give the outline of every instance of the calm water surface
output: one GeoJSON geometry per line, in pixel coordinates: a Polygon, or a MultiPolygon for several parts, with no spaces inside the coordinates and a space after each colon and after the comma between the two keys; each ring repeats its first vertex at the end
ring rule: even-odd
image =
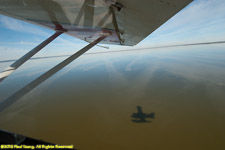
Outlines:
{"type": "MultiPolygon", "coordinates": [[[[83,56],[66,67],[33,90],[25,95],[3,112],[0,113],[0,129],[9,131],[54,143],[61,144],[73,144],[77,148],[87,150],[145,150],[149,149],[158,150],[163,150],[167,149],[176,150],[225,150],[225,144],[225,44],[220,45],[184,47],[128,52],[87,55],[83,56]],[[132,114],[137,112],[137,106],[141,106],[143,113],[147,114],[154,113],[156,118],[146,118],[147,122],[137,122],[133,121],[132,114]]],[[[0,100],[6,98],[55,65],[66,58],[55,58],[32,60],[19,69],[3,82],[0,86],[0,100]]],[[[1,70],[11,63],[0,63],[1,70]]]]}

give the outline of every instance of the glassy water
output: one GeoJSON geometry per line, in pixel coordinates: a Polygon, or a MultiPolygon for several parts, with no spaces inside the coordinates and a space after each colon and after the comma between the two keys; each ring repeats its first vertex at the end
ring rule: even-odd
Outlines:
{"type": "MultiPolygon", "coordinates": [[[[84,55],[60,71],[43,83],[28,93],[21,93],[25,95],[18,100],[6,110],[0,113],[0,129],[9,131],[50,142],[60,144],[74,144],[74,147],[81,149],[126,150],[147,149],[162,150],[166,149],[181,150],[204,150],[211,149],[221,150],[225,149],[225,51],[224,44],[219,45],[182,47],[126,52],[84,55]],[[152,113],[155,117],[148,117],[152,113]],[[140,112],[138,117],[133,117],[140,112]],[[146,120],[142,121],[141,117],[146,120]],[[141,112],[137,108],[141,108],[141,112]]],[[[0,99],[3,100],[58,63],[66,58],[54,58],[31,60],[13,74],[0,85],[0,99]]],[[[0,63],[1,70],[10,63],[0,63]]]]}

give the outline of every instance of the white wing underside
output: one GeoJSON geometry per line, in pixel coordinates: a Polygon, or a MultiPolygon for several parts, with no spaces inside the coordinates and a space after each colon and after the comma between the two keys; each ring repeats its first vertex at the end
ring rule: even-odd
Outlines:
{"type": "Polygon", "coordinates": [[[12,17],[54,29],[56,24],[60,24],[63,28],[67,30],[67,34],[71,35],[85,41],[91,42],[97,38],[102,31],[111,31],[113,34],[102,41],[101,43],[107,44],[128,45],[130,46],[135,45],[141,41],[169,19],[193,0],[118,0],[115,2],[122,4],[123,8],[119,11],[110,5],[116,1],[114,0],[0,0],[0,13],[12,17]]]}

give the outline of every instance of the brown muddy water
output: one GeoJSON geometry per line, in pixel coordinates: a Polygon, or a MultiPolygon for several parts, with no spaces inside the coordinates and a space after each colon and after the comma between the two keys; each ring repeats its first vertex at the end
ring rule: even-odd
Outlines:
{"type": "MultiPolygon", "coordinates": [[[[0,129],[57,144],[73,144],[75,148],[83,150],[166,150],[225,150],[225,144],[225,44],[209,46],[196,46],[169,48],[140,51],[85,55],[72,63],[40,85],[19,99],[4,111],[0,113],[0,129]],[[155,118],[145,117],[146,122],[139,121],[139,118],[132,118],[133,114],[138,112],[137,106],[141,107],[143,113],[148,114],[153,113],[155,118]]],[[[0,86],[0,100],[3,100],[58,63],[66,58],[53,58],[32,60],[28,62],[9,77],[0,86]]],[[[1,71],[11,63],[0,63],[1,71]]]]}

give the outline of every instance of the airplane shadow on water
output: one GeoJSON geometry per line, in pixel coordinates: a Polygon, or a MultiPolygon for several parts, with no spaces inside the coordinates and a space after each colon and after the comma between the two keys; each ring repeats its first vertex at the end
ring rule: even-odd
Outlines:
{"type": "Polygon", "coordinates": [[[149,118],[154,119],[155,117],[155,113],[153,112],[148,114],[144,113],[143,114],[142,107],[141,106],[137,106],[137,111],[139,112],[135,113],[134,113],[131,115],[132,119],[131,121],[135,123],[148,123],[153,122],[145,119],[149,118]]]}

